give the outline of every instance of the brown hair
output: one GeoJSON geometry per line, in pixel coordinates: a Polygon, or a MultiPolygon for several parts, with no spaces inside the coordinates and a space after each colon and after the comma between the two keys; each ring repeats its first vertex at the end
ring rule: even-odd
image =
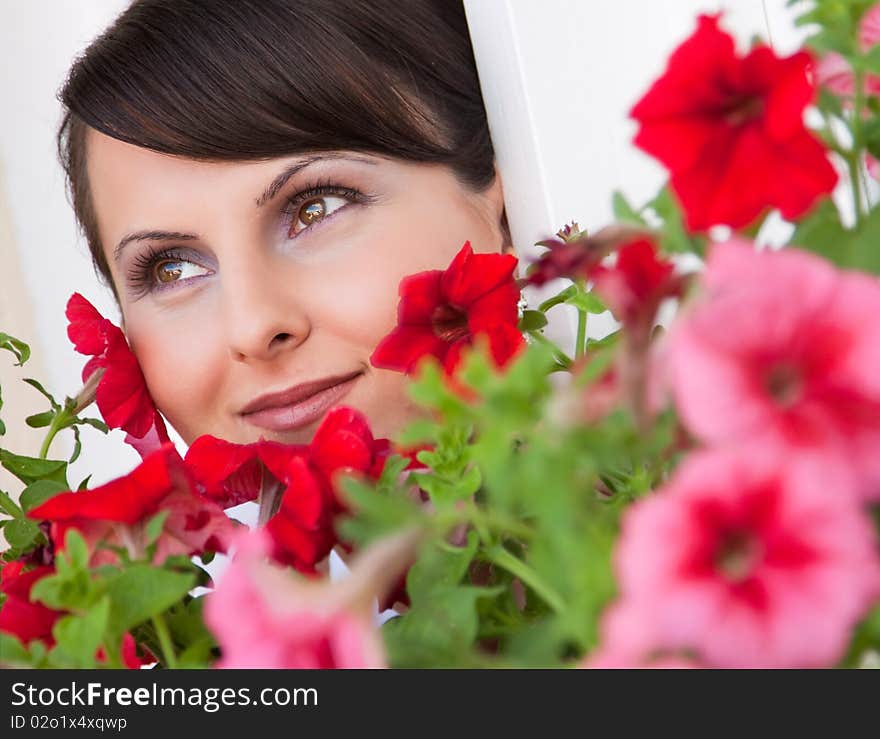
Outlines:
{"type": "Polygon", "coordinates": [[[480,191],[494,180],[494,157],[461,0],[136,0],[75,62],[58,96],[65,110],[58,134],[58,154],[67,176],[68,193],[78,221],[86,237],[97,273],[112,287],[112,279],[100,242],[86,174],[86,134],[88,126],[116,139],[159,152],[207,161],[261,160],[311,150],[359,150],[413,161],[448,165],[463,184],[480,191]]]}

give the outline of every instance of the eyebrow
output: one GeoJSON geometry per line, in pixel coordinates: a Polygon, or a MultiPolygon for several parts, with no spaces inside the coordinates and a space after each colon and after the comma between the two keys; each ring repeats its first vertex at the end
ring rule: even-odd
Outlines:
{"type": "MultiPolygon", "coordinates": [[[[373,165],[377,164],[374,160],[353,154],[326,152],[301,158],[291,163],[275,177],[255,201],[256,207],[261,208],[274,198],[287,182],[291,178],[311,165],[321,161],[330,160],[348,160],[373,165]]],[[[128,234],[121,239],[114,249],[114,260],[118,261],[123,250],[130,242],[149,240],[153,241],[174,240],[190,241],[200,239],[199,234],[162,230],[144,230],[128,234]]]]}

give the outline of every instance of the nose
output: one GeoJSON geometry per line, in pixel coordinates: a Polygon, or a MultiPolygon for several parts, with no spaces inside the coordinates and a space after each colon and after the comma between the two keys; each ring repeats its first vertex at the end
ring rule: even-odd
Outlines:
{"type": "Polygon", "coordinates": [[[269,260],[262,261],[252,257],[246,264],[221,271],[223,304],[222,312],[230,354],[233,360],[240,362],[260,362],[275,359],[278,355],[301,345],[309,336],[311,328],[307,309],[285,272],[269,260]]]}

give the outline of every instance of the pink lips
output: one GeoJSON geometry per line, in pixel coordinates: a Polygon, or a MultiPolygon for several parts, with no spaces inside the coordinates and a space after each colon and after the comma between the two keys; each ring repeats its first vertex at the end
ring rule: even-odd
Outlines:
{"type": "Polygon", "coordinates": [[[361,375],[360,371],[349,375],[326,378],[313,382],[301,384],[280,392],[261,396],[250,403],[240,411],[241,416],[251,424],[272,431],[287,431],[302,427],[318,419],[343,398],[361,375]]]}

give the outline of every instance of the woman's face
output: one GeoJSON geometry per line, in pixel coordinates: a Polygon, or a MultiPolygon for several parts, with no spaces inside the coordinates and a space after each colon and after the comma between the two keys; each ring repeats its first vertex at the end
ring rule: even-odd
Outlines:
{"type": "Polygon", "coordinates": [[[407,274],[446,267],[467,239],[477,251],[500,251],[503,241],[500,224],[503,202],[499,181],[479,195],[458,183],[450,169],[348,152],[307,154],[251,163],[206,163],[163,155],[89,131],[88,174],[101,240],[120,300],[125,330],[156,404],[187,443],[206,433],[244,444],[262,437],[293,443],[309,441],[328,408],[341,403],[364,412],[377,436],[391,436],[418,413],[405,397],[403,374],[372,368],[368,359],[378,343],[395,325],[399,282],[407,274]]]}

